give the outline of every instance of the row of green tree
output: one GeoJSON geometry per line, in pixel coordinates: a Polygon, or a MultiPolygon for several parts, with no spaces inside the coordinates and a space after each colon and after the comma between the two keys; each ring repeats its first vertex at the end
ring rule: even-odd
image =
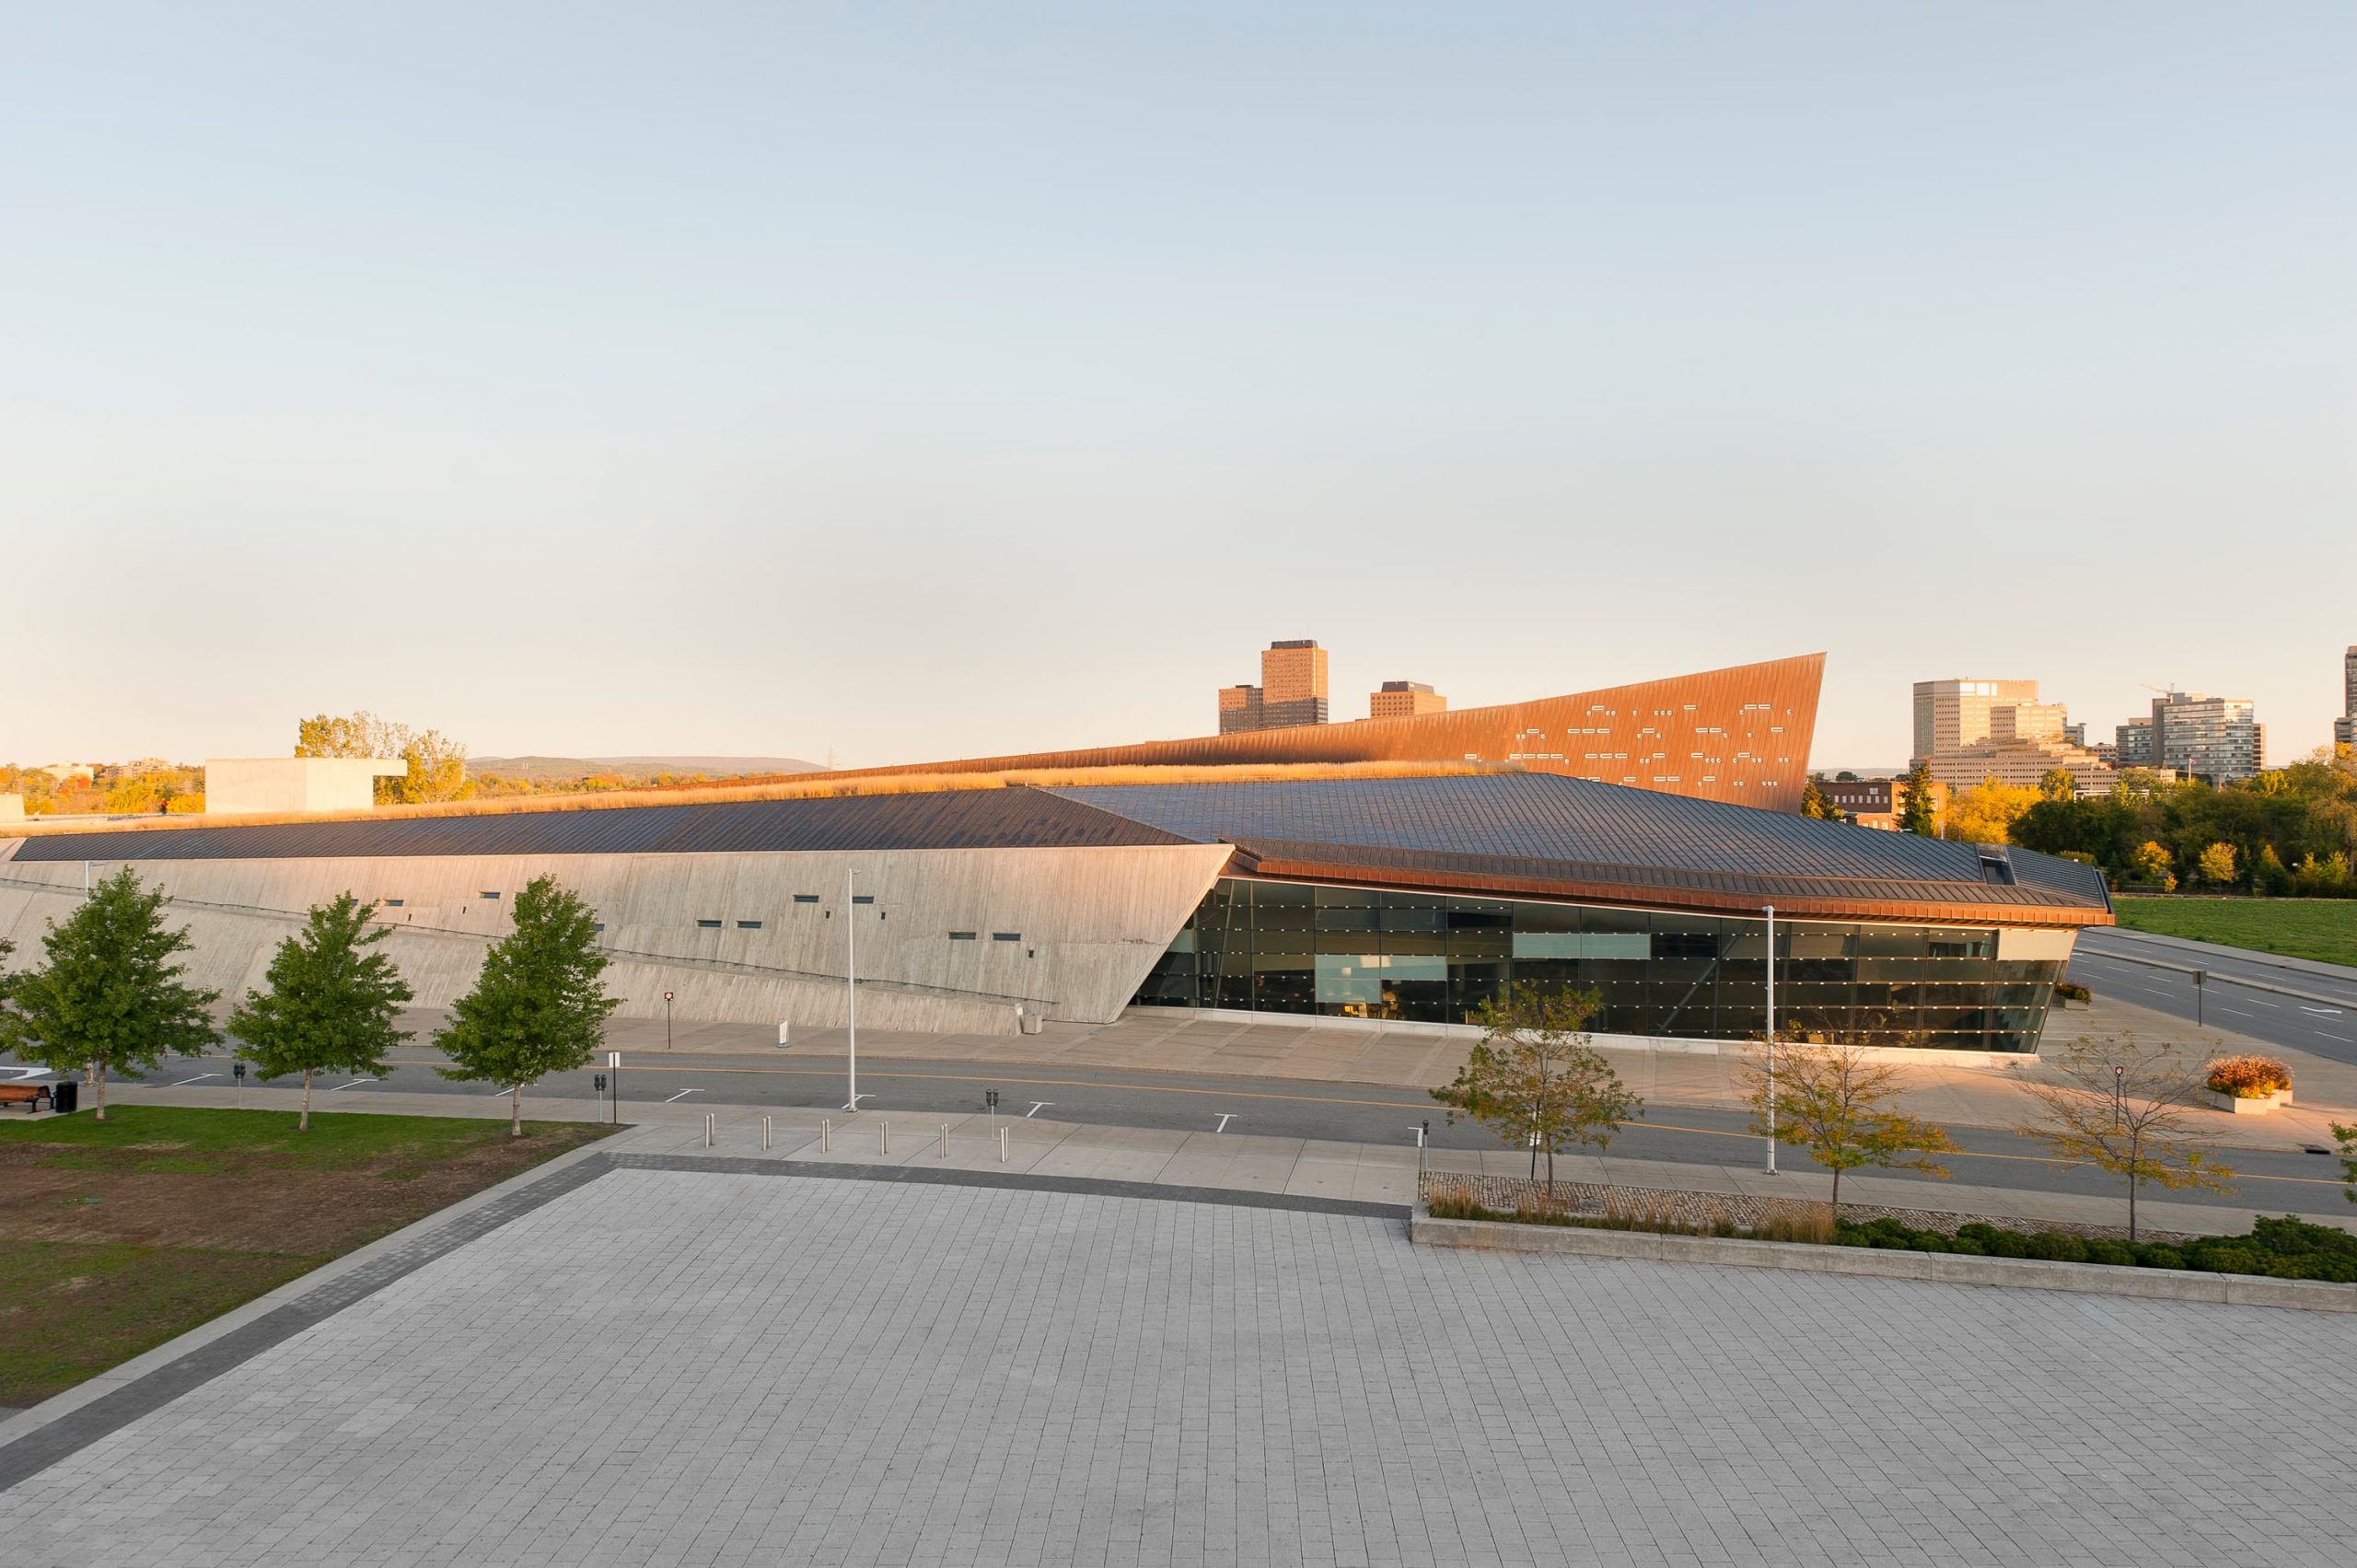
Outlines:
{"type": "MultiPolygon", "coordinates": [[[[1534,1181],[1543,1156],[1547,1201],[1554,1202],[1555,1156],[1586,1145],[1602,1154],[1623,1126],[1642,1117],[1644,1109],[1585,1031],[1601,1004],[1600,994],[1518,982],[1478,1015],[1485,1034],[1452,1084],[1430,1091],[1435,1100],[1489,1127],[1507,1146],[1530,1149],[1534,1181]]],[[[2049,1060],[2056,1080],[2030,1086],[2043,1116],[2015,1131],[2044,1144],[2060,1167],[2091,1166],[2124,1181],[2130,1237],[2137,1235],[2139,1194],[2144,1186],[2231,1191],[2234,1171],[2201,1143],[2191,1114],[2205,1084],[2205,1064],[2175,1045],[2124,1039],[2082,1039],[2049,1060]]],[[[1945,1129],[1898,1109],[1902,1069],[1869,1047],[1782,1042],[1773,1055],[1756,1048],[1745,1069],[1756,1132],[1805,1150],[1833,1177],[1831,1201],[1838,1214],[1842,1173],[1866,1167],[1911,1168],[1945,1179],[1939,1156],[1958,1151],[1945,1129]]],[[[2335,1126],[2344,1156],[2357,1156],[2357,1129],[2335,1126]]],[[[2357,1156],[2344,1160],[2351,1202],[2357,1202],[2357,1156]]]]}
{"type": "Polygon", "coordinates": [[[2126,770],[2109,796],[2085,798],[2040,798],[2012,825],[2011,841],[2026,848],[2084,859],[2101,867],[2117,885],[2176,886],[2180,877],[2217,888],[2275,896],[2357,897],[2357,764],[2345,746],[2221,788],[2200,780],[2166,782],[2141,770],[2126,770]]]}
{"type": "MultiPolygon", "coordinates": [[[[1991,778],[1979,786],[1941,796],[1923,761],[1898,783],[1895,807],[1901,830],[1977,843],[2006,843],[2085,861],[2103,869],[2115,886],[2175,889],[2182,885],[2271,896],[2357,897],[2357,755],[2340,746],[2222,787],[2199,778],[2174,782],[2148,770],[2124,769],[2109,795],[2082,797],[2069,771],[2053,769],[2036,790],[1991,778]]],[[[1842,816],[1812,778],[1805,795],[1803,813],[1838,820],[1842,816]]]]}
{"type": "MultiPolygon", "coordinates": [[[[51,923],[43,938],[43,963],[0,978],[0,1048],[61,1074],[87,1074],[97,1118],[104,1121],[109,1076],[155,1070],[168,1055],[195,1056],[225,1041],[213,1012],[220,993],[190,984],[180,957],[193,947],[188,932],[167,923],[167,898],[125,868],[100,882],[67,919],[51,923]]],[[[605,1020],[620,1004],[605,992],[592,911],[576,894],[545,876],[530,882],[515,900],[513,930],[488,949],[477,982],[431,1040],[448,1063],[436,1069],[447,1079],[497,1083],[511,1094],[511,1132],[521,1134],[522,1090],[549,1074],[586,1066],[602,1044],[605,1020]]],[[[304,926],[276,949],[261,989],[250,989],[225,1021],[238,1055],[264,1079],[300,1074],[304,1086],[299,1127],[308,1130],[313,1075],[330,1071],[381,1078],[390,1051],[412,1036],[398,1022],[413,993],[380,945],[391,929],[373,921],[374,907],[347,893],[308,911],[304,926]]]]}

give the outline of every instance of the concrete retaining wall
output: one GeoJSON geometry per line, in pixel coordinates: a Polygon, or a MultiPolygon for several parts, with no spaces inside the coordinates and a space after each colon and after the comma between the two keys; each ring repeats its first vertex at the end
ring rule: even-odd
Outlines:
{"type": "Polygon", "coordinates": [[[1685,1236],[1568,1226],[1436,1219],[1420,1203],[1411,1220],[1411,1238],[1418,1244],[1597,1258],[1718,1264],[1968,1284],[2112,1295],[2167,1300],[2357,1313],[2357,1285],[2131,1267],[1685,1236]]]}

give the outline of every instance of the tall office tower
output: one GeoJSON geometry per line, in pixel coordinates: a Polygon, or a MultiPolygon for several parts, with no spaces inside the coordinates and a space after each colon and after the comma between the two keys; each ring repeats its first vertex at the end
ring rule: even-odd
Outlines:
{"type": "Polygon", "coordinates": [[[1329,716],[1329,687],[1328,653],[1313,638],[1273,642],[1261,655],[1263,728],[1278,728],[1327,723],[1329,716]]]}
{"type": "Polygon", "coordinates": [[[1221,689],[1217,694],[1218,733],[1225,734],[1260,730],[1265,726],[1262,722],[1263,707],[1261,688],[1246,683],[1221,689]]]}
{"type": "Polygon", "coordinates": [[[2108,794],[2116,774],[2107,762],[2073,738],[2064,705],[2039,702],[2035,680],[1956,680],[1920,681],[1913,686],[1916,757],[1928,764],[1933,780],[1952,789],[1970,789],[1993,777],[2007,784],[2038,787],[2056,770],[2069,773],[2080,795],[2108,794]]]}
{"type": "Polygon", "coordinates": [[[2185,776],[2196,776],[2220,785],[2254,776],[2264,768],[2264,726],[2255,719],[2255,705],[2250,700],[2206,697],[2200,692],[2171,692],[2152,702],[2152,726],[2160,765],[2185,776]]]}
{"type": "Polygon", "coordinates": [[[1913,690],[1914,738],[1912,758],[1930,759],[1985,742],[1991,738],[1991,714],[1993,709],[2037,703],[2039,692],[2036,680],[1949,679],[1914,682],[1913,690]]]}
{"type": "Polygon", "coordinates": [[[1394,680],[1383,682],[1379,691],[1370,695],[1370,717],[1378,719],[1442,712],[1446,709],[1447,700],[1428,685],[1411,681],[1394,680]]]}
{"type": "Polygon", "coordinates": [[[1325,724],[1329,715],[1328,653],[1312,639],[1273,642],[1261,655],[1262,684],[1221,688],[1217,699],[1219,733],[1225,734],[1325,724]]]}
{"type": "Polygon", "coordinates": [[[2344,657],[2344,673],[2345,690],[2344,716],[2335,721],[2333,733],[2336,745],[2357,748],[2357,645],[2347,648],[2344,657]]]}
{"type": "Polygon", "coordinates": [[[2116,766],[2121,769],[2136,768],[2156,769],[2161,765],[2154,721],[2148,717],[2129,720],[2116,727],[2116,766]]]}

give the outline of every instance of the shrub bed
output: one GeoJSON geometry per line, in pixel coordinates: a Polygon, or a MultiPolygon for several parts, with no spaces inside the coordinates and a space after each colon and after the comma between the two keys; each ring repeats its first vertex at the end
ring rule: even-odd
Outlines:
{"type": "Polygon", "coordinates": [[[2248,1236],[2208,1237],[2165,1242],[2131,1242],[2050,1230],[2025,1232],[1976,1221],[1960,1226],[1954,1233],[1913,1228],[1891,1218],[1839,1222],[1835,1242],[1844,1246],[2169,1269],[2357,1283],[2357,1236],[2287,1215],[2256,1220],[2248,1236]]]}

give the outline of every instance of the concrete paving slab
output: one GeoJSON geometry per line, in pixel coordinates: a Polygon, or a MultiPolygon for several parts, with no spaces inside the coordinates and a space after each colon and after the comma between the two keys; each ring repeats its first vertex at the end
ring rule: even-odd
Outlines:
{"type": "Polygon", "coordinates": [[[2339,1427],[2357,1391],[2357,1342],[2324,1314],[1836,1275],[1412,1248],[1397,1220],[1077,1193],[661,1170],[621,1170],[521,1214],[0,1492],[0,1535],[11,1561],[66,1567],[814,1562],[841,1567],[1119,1562],[1188,1568],[1362,1563],[1725,1565],[1764,1562],[1946,1565],[2341,1563],[2356,1518],[2339,1427]],[[2210,1364],[2221,1343],[2243,1347],[2230,1395],[2183,1370],[2210,1364]]]}

